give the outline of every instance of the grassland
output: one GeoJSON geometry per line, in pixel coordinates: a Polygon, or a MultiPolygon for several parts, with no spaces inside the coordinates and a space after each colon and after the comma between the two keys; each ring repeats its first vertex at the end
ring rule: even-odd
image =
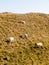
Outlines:
{"type": "Polygon", "coordinates": [[[19,14],[7,12],[3,12],[5,13],[0,13],[0,65],[49,65],[49,14],[35,13],[33,13],[19,14]],[[7,42],[5,42],[8,37],[11,37],[12,35],[15,39],[13,43],[7,44],[7,42]],[[34,44],[39,42],[42,42],[43,44],[43,48],[34,48],[34,44]],[[20,36],[25,34],[26,32],[28,35],[28,39],[24,38],[21,38],[20,36]],[[25,22],[25,24],[17,23],[21,20],[24,20],[25,22]]]}

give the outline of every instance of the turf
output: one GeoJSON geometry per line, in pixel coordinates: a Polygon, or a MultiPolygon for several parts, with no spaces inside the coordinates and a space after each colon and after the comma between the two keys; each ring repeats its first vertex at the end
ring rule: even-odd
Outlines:
{"type": "Polygon", "coordinates": [[[0,65],[49,65],[49,14],[37,13],[33,13],[19,14],[8,12],[2,12],[4,13],[0,13],[0,65]],[[6,40],[8,37],[12,37],[11,36],[15,38],[13,39],[15,39],[13,43],[11,43],[7,44],[6,40]],[[43,47],[41,48],[42,47],[36,48],[34,48],[35,43],[39,43],[37,42],[42,42],[43,43],[43,47]],[[27,33],[28,34],[28,38],[27,39],[23,37],[22,38],[19,36],[26,34],[27,33]],[[20,19],[21,20],[25,21],[25,24],[19,23],[20,19]]]}

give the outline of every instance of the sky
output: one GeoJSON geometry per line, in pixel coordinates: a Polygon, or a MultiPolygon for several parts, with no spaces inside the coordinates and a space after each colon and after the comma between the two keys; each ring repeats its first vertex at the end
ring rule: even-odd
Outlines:
{"type": "Polygon", "coordinates": [[[22,13],[34,12],[47,13],[49,14],[49,0],[0,0],[0,12],[9,12],[22,13]]]}

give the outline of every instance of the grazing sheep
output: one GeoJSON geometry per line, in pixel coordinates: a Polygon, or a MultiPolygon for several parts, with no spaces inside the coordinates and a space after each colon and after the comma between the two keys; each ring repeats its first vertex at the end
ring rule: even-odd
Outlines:
{"type": "Polygon", "coordinates": [[[20,19],[19,23],[25,24],[25,21],[21,20],[20,19]]]}
{"type": "Polygon", "coordinates": [[[8,38],[7,38],[6,42],[9,43],[13,42],[14,41],[14,37],[10,37],[8,38]]]}
{"type": "Polygon", "coordinates": [[[20,38],[24,38],[23,39],[25,38],[28,39],[28,34],[23,34],[25,35],[20,35],[20,38]]]}
{"type": "Polygon", "coordinates": [[[40,43],[35,43],[35,47],[38,47],[36,48],[41,47],[43,46],[43,43],[39,42],[40,43]]]}
{"type": "Polygon", "coordinates": [[[28,34],[24,34],[24,36],[27,40],[28,37],[28,34]]]}

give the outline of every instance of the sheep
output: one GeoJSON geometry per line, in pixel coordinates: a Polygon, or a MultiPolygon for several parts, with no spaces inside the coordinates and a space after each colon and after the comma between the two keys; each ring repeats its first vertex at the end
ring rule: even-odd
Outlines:
{"type": "Polygon", "coordinates": [[[7,38],[6,42],[8,43],[12,43],[14,41],[14,37],[10,37],[8,38],[7,38]]]}
{"type": "Polygon", "coordinates": [[[35,43],[35,48],[38,47],[36,48],[43,47],[43,43],[39,42],[40,43],[35,43]]]}
{"type": "Polygon", "coordinates": [[[25,21],[21,20],[20,19],[19,23],[25,24],[25,21]]]}
{"type": "Polygon", "coordinates": [[[24,38],[28,39],[28,34],[22,34],[24,35],[20,35],[19,37],[24,39],[24,38]]]}
{"type": "Polygon", "coordinates": [[[28,34],[24,34],[24,38],[28,39],[26,38],[28,38],[28,34]]]}

